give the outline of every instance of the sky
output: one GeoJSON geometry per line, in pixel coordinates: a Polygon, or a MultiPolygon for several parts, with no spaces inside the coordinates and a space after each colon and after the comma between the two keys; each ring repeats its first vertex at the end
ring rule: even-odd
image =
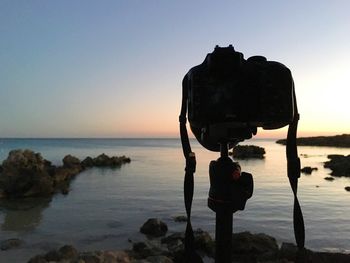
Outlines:
{"type": "MultiPolygon", "coordinates": [[[[311,136],[350,133],[350,1],[346,0],[257,1],[175,1],[137,0],[92,1],[84,0],[36,1],[0,0],[0,137],[178,137],[178,118],[181,101],[181,80],[191,67],[201,64],[207,53],[211,53],[216,45],[225,46],[231,44],[247,58],[254,55],[263,55],[269,60],[281,62],[290,68],[294,79],[300,115],[299,136],[311,136]]],[[[286,129],[271,131],[258,130],[258,137],[285,137],[286,129]]]]}

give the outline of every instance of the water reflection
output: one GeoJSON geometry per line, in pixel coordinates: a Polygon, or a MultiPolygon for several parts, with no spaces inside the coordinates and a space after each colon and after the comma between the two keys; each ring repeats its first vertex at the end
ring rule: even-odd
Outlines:
{"type": "Polygon", "coordinates": [[[0,215],[3,214],[4,216],[3,222],[1,225],[1,231],[13,231],[20,232],[29,231],[33,230],[40,225],[43,216],[42,214],[45,209],[49,207],[52,198],[24,198],[26,199],[8,200],[0,200],[0,215]]]}

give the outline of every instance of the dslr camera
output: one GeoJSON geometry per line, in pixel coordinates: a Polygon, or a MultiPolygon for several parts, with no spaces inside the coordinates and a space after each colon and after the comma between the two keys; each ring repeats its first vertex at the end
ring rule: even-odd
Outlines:
{"type": "Polygon", "coordinates": [[[268,61],[264,56],[253,56],[244,60],[243,53],[237,52],[231,45],[227,47],[216,46],[213,52],[207,55],[203,63],[192,68],[185,76],[183,82],[184,88],[187,92],[188,108],[188,117],[191,129],[196,138],[202,146],[211,151],[220,151],[220,143],[229,144],[229,148],[233,147],[239,142],[250,138],[257,133],[257,128],[270,129],[278,129],[291,123],[295,114],[294,103],[294,84],[290,70],[280,62],[268,61]]]}

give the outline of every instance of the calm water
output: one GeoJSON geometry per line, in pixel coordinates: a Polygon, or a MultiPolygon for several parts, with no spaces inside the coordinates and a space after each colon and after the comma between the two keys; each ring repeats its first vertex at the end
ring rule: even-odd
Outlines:
{"type": "MultiPolygon", "coordinates": [[[[82,172],[72,183],[70,192],[67,196],[57,195],[50,200],[28,200],[20,202],[0,202],[0,241],[11,238],[19,238],[25,241],[23,248],[0,252],[0,262],[25,262],[31,256],[65,244],[72,244],[83,250],[130,248],[130,241],[138,241],[144,238],[139,232],[139,228],[149,217],[158,217],[168,223],[170,232],[184,231],[185,223],[174,223],[172,216],[184,215],[183,194],[183,173],[184,163],[180,141],[176,139],[8,139],[0,139],[0,161],[6,158],[11,149],[26,148],[42,153],[43,157],[58,165],[66,154],[71,154],[81,158],[105,153],[109,155],[125,155],[131,157],[132,162],[117,169],[105,169],[95,168],[82,172]]],[[[311,175],[303,175],[299,181],[299,195],[302,206],[306,228],[306,246],[311,249],[327,251],[340,251],[350,253],[350,193],[344,190],[344,186],[350,186],[350,178],[336,178],[332,183],[323,179],[331,172],[323,167],[327,154],[349,154],[349,149],[340,149],[328,147],[299,147],[299,154],[308,154],[309,158],[301,157],[302,166],[313,166],[319,169],[311,175]]],[[[277,144],[272,140],[251,140],[246,143],[264,147],[267,153],[265,160],[254,160],[240,161],[243,170],[253,174],[255,186],[253,198],[249,199],[245,210],[234,214],[234,232],[247,230],[256,233],[262,232],[275,236],[279,242],[295,242],[292,226],[292,195],[286,174],[285,147],[277,144]]],[[[211,160],[218,158],[218,154],[205,150],[193,141],[193,148],[197,156],[197,171],[195,177],[195,189],[193,207],[193,225],[215,234],[215,214],[207,208],[206,203],[209,185],[208,174],[208,165],[211,160]]]]}

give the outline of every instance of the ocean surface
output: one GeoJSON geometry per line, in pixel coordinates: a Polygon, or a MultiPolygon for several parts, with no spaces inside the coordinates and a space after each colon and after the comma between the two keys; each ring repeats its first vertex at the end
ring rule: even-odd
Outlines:
{"type": "MultiPolygon", "coordinates": [[[[130,248],[133,242],[141,241],[145,238],[139,231],[140,226],[149,218],[157,217],[168,223],[169,233],[185,230],[185,223],[175,223],[172,217],[185,214],[183,194],[184,161],[180,139],[0,139],[0,162],[6,158],[11,149],[30,149],[40,153],[54,164],[61,165],[63,156],[71,154],[82,159],[88,156],[94,157],[102,153],[109,155],[125,155],[131,158],[131,163],[116,169],[104,168],[92,168],[81,173],[72,181],[69,195],[57,194],[51,199],[12,201],[0,201],[0,242],[10,238],[20,238],[26,242],[21,248],[0,252],[0,262],[25,262],[32,256],[66,244],[71,244],[82,250],[111,249],[123,249],[130,248]]],[[[350,186],[350,178],[337,178],[333,181],[326,181],[324,177],[329,176],[330,170],[322,167],[329,154],[349,154],[349,149],[326,147],[312,147],[300,146],[298,150],[301,157],[302,166],[311,166],[319,169],[310,175],[301,175],[298,192],[303,211],[306,228],[306,247],[314,250],[344,252],[350,253],[350,193],[345,191],[344,186],[350,186]]],[[[262,232],[274,236],[278,242],[294,242],[292,219],[293,199],[286,173],[285,147],[267,139],[254,139],[240,144],[252,144],[264,147],[267,153],[264,160],[243,160],[239,161],[243,171],[252,173],[254,178],[254,195],[247,203],[245,210],[234,213],[233,232],[247,231],[258,233],[262,232]]],[[[210,161],[218,158],[219,154],[205,150],[194,139],[191,145],[197,157],[197,170],[195,176],[195,188],[192,212],[193,227],[205,229],[214,236],[215,230],[215,214],[207,206],[209,184],[208,167],[210,161]]]]}

